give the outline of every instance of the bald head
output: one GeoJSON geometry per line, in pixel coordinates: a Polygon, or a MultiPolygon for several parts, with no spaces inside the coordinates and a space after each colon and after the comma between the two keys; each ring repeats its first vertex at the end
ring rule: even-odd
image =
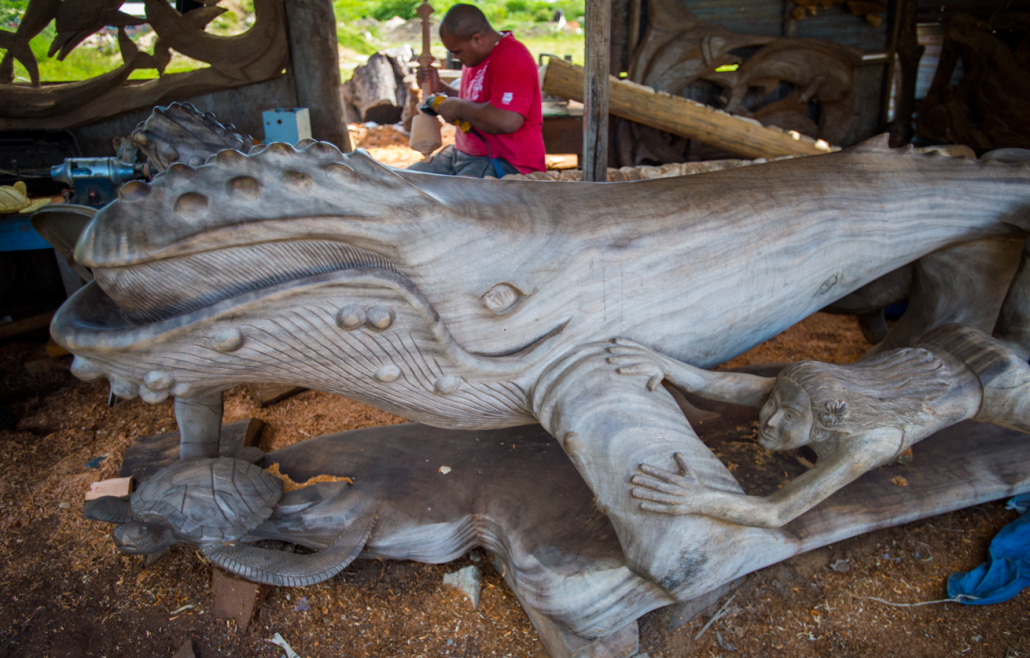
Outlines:
{"type": "Polygon", "coordinates": [[[481,10],[473,5],[463,4],[456,4],[448,11],[440,25],[439,29],[441,37],[451,37],[457,41],[462,42],[470,40],[474,34],[486,35],[493,32],[491,25],[481,10]]]}

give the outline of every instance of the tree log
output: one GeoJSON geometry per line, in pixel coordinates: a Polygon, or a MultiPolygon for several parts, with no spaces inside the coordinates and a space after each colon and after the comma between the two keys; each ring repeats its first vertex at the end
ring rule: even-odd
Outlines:
{"type": "Polygon", "coordinates": [[[340,93],[340,80],[334,17],[332,3],[328,0],[286,0],[285,5],[291,64],[293,68],[299,106],[309,108],[312,132],[314,138],[333,143],[346,153],[352,150],[340,93]]]}
{"type": "MultiPolygon", "coordinates": [[[[789,155],[809,155],[830,152],[831,148],[803,135],[786,133],[776,128],[766,128],[754,120],[733,116],[701,104],[611,77],[609,107],[612,114],[674,134],[692,139],[751,158],[774,157],[789,155]]],[[[545,92],[578,101],[583,101],[583,68],[555,58],[550,58],[542,87],[545,92]]]]}
{"type": "Polygon", "coordinates": [[[371,121],[382,124],[392,124],[400,122],[409,94],[408,84],[404,81],[412,74],[406,65],[412,55],[409,48],[405,47],[376,53],[369,58],[367,63],[355,69],[352,77],[343,86],[345,102],[351,104],[357,111],[359,121],[371,121]]]}

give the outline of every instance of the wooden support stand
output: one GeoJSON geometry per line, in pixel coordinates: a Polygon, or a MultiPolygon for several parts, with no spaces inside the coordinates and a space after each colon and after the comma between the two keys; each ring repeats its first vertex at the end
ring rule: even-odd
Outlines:
{"type": "MultiPolygon", "coordinates": [[[[734,116],[696,102],[610,77],[609,110],[611,114],[711,145],[750,158],[765,158],[822,154],[833,150],[828,145],[823,146],[802,135],[785,133],[779,129],[764,127],[756,121],[734,116]]],[[[550,58],[543,82],[543,91],[572,100],[584,101],[584,69],[556,58],[550,58]]]]}

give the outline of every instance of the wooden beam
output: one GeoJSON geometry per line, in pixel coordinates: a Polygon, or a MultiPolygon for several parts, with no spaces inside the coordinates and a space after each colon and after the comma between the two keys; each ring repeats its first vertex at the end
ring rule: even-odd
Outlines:
{"type": "MultiPolygon", "coordinates": [[[[611,114],[711,145],[750,158],[809,155],[821,154],[835,150],[831,146],[797,133],[788,133],[776,128],[768,128],[751,119],[733,116],[705,105],[633,83],[610,78],[609,110],[611,114]]],[[[542,88],[546,92],[577,101],[584,101],[584,75],[583,68],[552,57],[547,67],[542,88]]],[[[584,161],[584,173],[588,167],[584,161]]]]}
{"type": "Polygon", "coordinates": [[[583,180],[604,182],[607,178],[609,97],[611,20],[611,0],[586,0],[585,74],[587,93],[581,100],[584,104],[584,150],[582,162],[583,180]]]}
{"type": "Polygon", "coordinates": [[[347,127],[342,98],[336,35],[336,21],[331,0],[285,0],[285,7],[290,59],[296,86],[298,106],[308,108],[310,114],[312,133],[315,139],[333,143],[344,152],[351,152],[353,148],[347,127]]]}
{"type": "Polygon", "coordinates": [[[4,340],[38,329],[45,327],[49,324],[55,312],[51,311],[8,323],[0,324],[0,340],[4,340]]]}

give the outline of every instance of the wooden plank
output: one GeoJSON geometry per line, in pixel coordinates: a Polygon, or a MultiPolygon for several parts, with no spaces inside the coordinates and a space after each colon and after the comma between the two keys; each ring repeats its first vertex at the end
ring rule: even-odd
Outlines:
{"type": "MultiPolygon", "coordinates": [[[[705,105],[635,84],[610,77],[609,110],[611,114],[705,143],[750,158],[809,155],[829,152],[831,147],[818,145],[815,141],[796,133],[789,134],[776,128],[766,128],[756,121],[730,115],[705,105]]],[[[584,99],[583,87],[584,75],[583,68],[552,57],[547,66],[543,86],[545,92],[579,101],[584,99]]]]}
{"type": "Polygon", "coordinates": [[[351,152],[353,148],[347,127],[342,100],[336,33],[336,23],[331,0],[285,0],[285,10],[291,63],[296,83],[298,106],[309,108],[314,139],[331,142],[345,152],[351,152]]]}
{"type": "Polygon", "coordinates": [[[9,323],[0,324],[0,340],[4,340],[34,330],[47,326],[50,322],[55,312],[54,310],[49,312],[36,315],[9,323]]]}
{"type": "Polygon", "coordinates": [[[586,0],[586,15],[585,64],[584,72],[586,92],[580,100],[584,103],[583,130],[584,139],[582,164],[583,181],[607,181],[610,60],[611,20],[611,0],[586,0]]]}

